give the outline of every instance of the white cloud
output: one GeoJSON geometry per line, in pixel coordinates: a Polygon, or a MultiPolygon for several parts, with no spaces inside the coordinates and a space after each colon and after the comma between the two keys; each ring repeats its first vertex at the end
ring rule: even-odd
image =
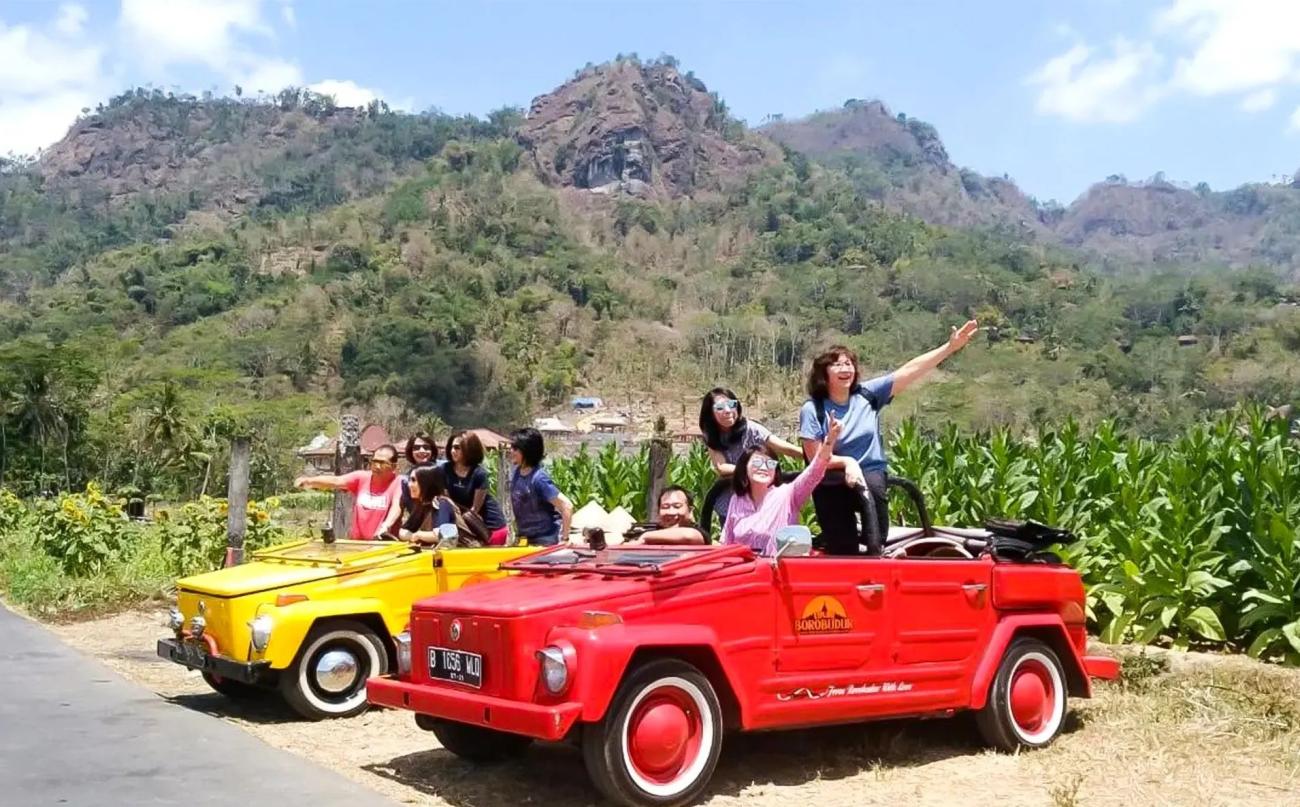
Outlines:
{"type": "MultiPolygon", "coordinates": [[[[145,69],[162,80],[166,78],[170,67],[180,65],[201,65],[250,90],[272,93],[291,85],[301,85],[304,79],[297,63],[264,53],[275,41],[275,29],[267,14],[267,0],[123,0],[119,24],[132,53],[145,69]]],[[[278,4],[282,23],[293,26],[295,19],[291,0],[280,0],[278,4]]]]}
{"type": "Polygon", "coordinates": [[[1244,94],[1239,107],[1246,112],[1259,112],[1275,106],[1284,90],[1300,81],[1300,0],[1172,0],[1152,16],[1150,28],[1136,44],[1116,39],[1113,56],[1105,60],[1094,56],[1095,49],[1075,36],[1076,46],[1047,62],[1030,76],[1027,82],[1041,88],[1037,100],[1038,112],[1077,121],[1127,122],[1134,119],[1158,99],[1182,95],[1209,96],[1244,94]]]}
{"type": "Polygon", "coordinates": [[[31,154],[63,136],[82,108],[91,106],[108,92],[103,48],[85,41],[81,35],[86,17],[86,11],[78,6],[63,6],[49,23],[8,26],[0,20],[0,153],[31,154]]]}
{"type": "Polygon", "coordinates": [[[1172,81],[1178,88],[1200,95],[1211,95],[1256,89],[1294,80],[1300,67],[1296,60],[1300,55],[1300,4],[1291,0],[1176,0],[1156,16],[1156,30],[1180,36],[1191,48],[1191,52],[1178,59],[1172,81]]]}
{"type": "Polygon", "coordinates": [[[1241,100],[1240,108],[1244,111],[1249,112],[1258,112],[1266,110],[1272,107],[1277,102],[1277,92],[1272,88],[1254,91],[1241,100]]]}
{"type": "Polygon", "coordinates": [[[304,80],[300,69],[296,63],[278,59],[266,59],[251,63],[240,72],[231,73],[232,80],[239,84],[249,93],[263,92],[271,94],[290,86],[301,86],[304,80]]]}
{"type": "Polygon", "coordinates": [[[83,6],[75,4],[64,4],[59,9],[59,15],[54,24],[55,30],[62,35],[71,37],[80,35],[89,16],[87,11],[83,6]]]}
{"type": "Polygon", "coordinates": [[[381,97],[377,91],[361,86],[350,80],[328,79],[309,85],[308,89],[320,94],[333,96],[336,104],[347,107],[356,107],[365,106],[373,100],[381,97]]]}
{"type": "Polygon", "coordinates": [[[1027,78],[1028,84],[1039,88],[1036,103],[1038,113],[1059,116],[1072,121],[1122,123],[1135,119],[1160,96],[1160,90],[1151,80],[1151,75],[1161,62],[1161,57],[1150,44],[1135,44],[1119,37],[1112,44],[1109,54],[1097,54],[1092,47],[1079,43],[1050,60],[1027,78]]]}

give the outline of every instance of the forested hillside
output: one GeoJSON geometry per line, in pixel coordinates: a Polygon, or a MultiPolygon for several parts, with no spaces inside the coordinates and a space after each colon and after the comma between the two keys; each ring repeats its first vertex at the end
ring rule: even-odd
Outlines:
{"type": "MultiPolygon", "coordinates": [[[[455,424],[518,425],[583,390],[677,422],[684,404],[719,381],[738,390],[752,411],[789,430],[809,357],[833,339],[857,346],[870,370],[885,369],[941,342],[951,325],[973,315],[989,330],[891,416],[977,427],[1111,416],[1143,433],[1160,433],[1245,397],[1276,405],[1293,401],[1300,372],[1300,298],[1278,240],[1245,258],[1151,262],[1142,252],[1068,236],[1071,218],[1036,207],[1009,184],[956,173],[948,196],[909,208],[888,187],[925,197],[923,178],[907,183],[918,160],[940,175],[938,134],[908,122],[927,146],[884,171],[872,158],[828,159],[812,143],[781,136],[784,148],[732,118],[722,100],[670,60],[624,60],[583,70],[529,111],[504,108],[487,119],[335,107],[330,98],[290,89],[273,98],[189,98],[142,90],[125,93],[89,115],[37,161],[0,165],[0,481],[22,492],[77,486],[91,478],[160,495],[194,494],[223,474],[222,449],[236,430],[257,437],[255,486],[274,488],[294,466],[291,451],[348,407],[398,430],[435,419],[455,424]],[[1034,213],[1024,224],[1007,225],[1003,209],[1034,213]],[[979,178],[996,203],[971,189],[979,178]]],[[[1252,191],[1269,200],[1300,192],[1271,186],[1252,191]]]]}

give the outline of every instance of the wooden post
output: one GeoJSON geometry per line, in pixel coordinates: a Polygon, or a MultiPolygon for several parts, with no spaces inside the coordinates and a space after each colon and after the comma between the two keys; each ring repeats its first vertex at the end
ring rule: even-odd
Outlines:
{"type": "MultiPolygon", "coordinates": [[[[360,427],[359,418],[355,415],[343,415],[341,419],[340,434],[336,449],[334,473],[339,476],[360,469],[360,427]]],[[[327,542],[348,538],[351,533],[351,523],[354,497],[349,491],[335,490],[332,517],[332,528],[326,538],[327,542]]]]}
{"type": "Polygon", "coordinates": [[[646,522],[655,521],[657,517],[657,510],[660,493],[667,484],[669,461],[671,457],[671,444],[665,437],[660,436],[652,438],[649,448],[647,497],[646,502],[646,522]]]}
{"type": "Polygon", "coordinates": [[[510,495],[509,476],[511,468],[505,447],[495,451],[497,464],[496,475],[497,499],[506,522],[508,531],[507,545],[512,546],[517,545],[518,539],[510,495]]]}
{"type": "Polygon", "coordinates": [[[249,437],[235,437],[231,444],[227,497],[228,515],[228,546],[225,563],[227,567],[242,564],[244,553],[251,458],[251,443],[249,437]]]}

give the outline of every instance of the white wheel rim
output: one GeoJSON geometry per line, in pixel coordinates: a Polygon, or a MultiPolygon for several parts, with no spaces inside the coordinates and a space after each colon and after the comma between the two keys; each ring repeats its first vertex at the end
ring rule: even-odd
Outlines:
{"type": "Polygon", "coordinates": [[[641,690],[634,699],[628,709],[620,727],[620,747],[623,767],[635,785],[648,794],[659,797],[670,797],[682,793],[698,780],[712,753],[716,738],[716,726],[709,702],[700,688],[689,680],[675,676],[669,676],[655,681],[641,690]],[[630,722],[639,704],[656,691],[669,687],[677,689],[689,697],[698,713],[701,726],[701,741],[694,758],[678,775],[668,782],[660,783],[651,781],[642,776],[633,760],[630,745],[630,722]]]}
{"type": "Polygon", "coordinates": [[[375,674],[382,669],[377,649],[374,644],[363,636],[349,631],[332,631],[320,637],[304,650],[298,672],[297,687],[300,693],[308,703],[321,712],[329,714],[342,714],[352,710],[365,701],[366,695],[366,688],[363,684],[352,696],[341,702],[333,702],[325,700],[318,695],[312,684],[311,678],[314,674],[316,666],[312,661],[313,656],[322,645],[344,637],[352,639],[361,649],[368,661],[371,674],[375,674]]]}
{"type": "Polygon", "coordinates": [[[1017,737],[1026,745],[1042,745],[1051,739],[1057,732],[1063,720],[1065,707],[1065,689],[1059,664],[1042,652],[1032,650],[1019,658],[1009,674],[1005,705],[1010,726],[1017,737]],[[1035,665],[1046,671],[1051,687],[1052,706],[1051,713],[1038,730],[1031,732],[1025,730],[1016,719],[1012,703],[1013,687],[1018,672],[1027,664],[1035,665]]]}

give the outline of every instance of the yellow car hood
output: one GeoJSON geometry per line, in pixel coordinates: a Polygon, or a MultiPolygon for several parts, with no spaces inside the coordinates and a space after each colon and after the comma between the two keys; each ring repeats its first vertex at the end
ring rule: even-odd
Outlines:
{"type": "Polygon", "coordinates": [[[253,553],[252,560],[241,565],[183,578],[177,581],[177,588],[220,597],[233,597],[304,584],[361,569],[380,565],[412,555],[419,550],[405,543],[361,541],[341,541],[329,544],[318,541],[305,541],[276,546],[253,553]]]}

